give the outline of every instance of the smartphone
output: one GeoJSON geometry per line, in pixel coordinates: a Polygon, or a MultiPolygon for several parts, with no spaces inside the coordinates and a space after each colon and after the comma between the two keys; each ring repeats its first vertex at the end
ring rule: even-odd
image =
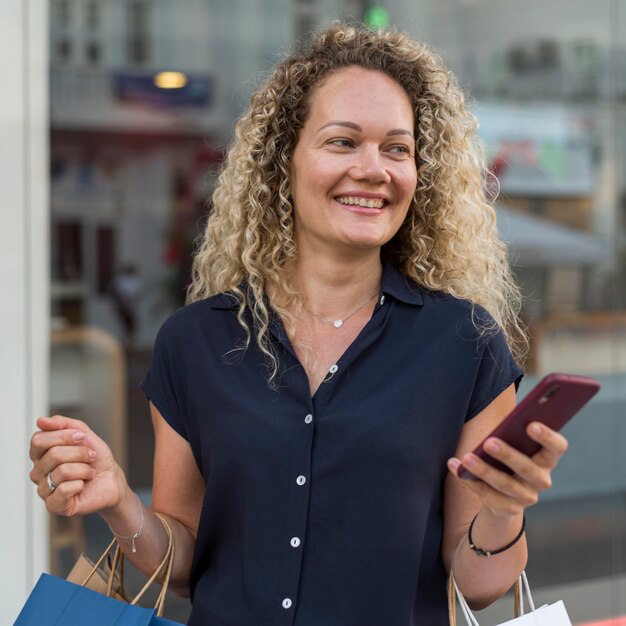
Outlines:
{"type": "MultiPolygon", "coordinates": [[[[483,448],[484,441],[490,437],[497,437],[527,455],[532,456],[540,450],[541,446],[526,435],[526,428],[530,422],[538,421],[557,431],[561,429],[599,390],[600,384],[594,378],[569,374],[553,373],[544,377],[495,429],[483,441],[473,452],[477,456],[499,470],[512,474],[512,470],[489,455],[483,448]]],[[[461,465],[456,472],[459,477],[467,479],[478,479],[468,469],[461,465]]]]}

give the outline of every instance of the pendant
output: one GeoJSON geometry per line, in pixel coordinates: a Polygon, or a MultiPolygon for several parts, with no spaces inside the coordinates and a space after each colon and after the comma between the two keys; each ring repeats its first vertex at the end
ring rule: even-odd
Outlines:
{"type": "Polygon", "coordinates": [[[341,319],[337,319],[333,321],[333,325],[335,328],[339,328],[343,326],[343,320],[341,319]]]}

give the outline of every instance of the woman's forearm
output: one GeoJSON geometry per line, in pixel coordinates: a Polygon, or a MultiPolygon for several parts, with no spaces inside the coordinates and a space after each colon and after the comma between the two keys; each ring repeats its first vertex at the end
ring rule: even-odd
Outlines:
{"type": "MultiPolygon", "coordinates": [[[[525,534],[512,546],[502,553],[490,556],[481,556],[471,549],[466,533],[457,546],[452,563],[452,571],[458,586],[472,609],[479,610],[486,607],[510,589],[526,565],[527,557],[527,549],[525,534]]],[[[472,539],[475,545],[486,551],[495,551],[508,544],[519,534],[523,521],[522,514],[507,516],[496,516],[484,507],[479,513],[472,528],[472,539]]]]}
{"type": "MultiPolygon", "coordinates": [[[[155,572],[166,553],[168,545],[168,535],[162,523],[152,510],[144,506],[134,492],[128,489],[116,507],[100,512],[100,514],[116,537],[125,557],[132,562],[135,567],[149,577],[155,572]],[[130,539],[141,529],[141,533],[134,539],[130,539]]],[[[169,588],[177,594],[185,597],[189,596],[189,577],[195,542],[192,532],[169,514],[158,512],[165,516],[173,534],[175,549],[169,588]]],[[[158,581],[162,580],[163,571],[158,577],[158,581]]]]}

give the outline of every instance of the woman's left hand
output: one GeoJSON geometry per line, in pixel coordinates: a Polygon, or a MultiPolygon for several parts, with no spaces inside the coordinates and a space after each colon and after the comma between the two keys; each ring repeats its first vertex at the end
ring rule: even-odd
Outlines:
{"type": "Polygon", "coordinates": [[[481,480],[465,480],[465,485],[479,497],[483,505],[495,516],[514,516],[537,502],[540,493],[550,488],[552,484],[551,473],[568,447],[568,442],[561,434],[538,422],[533,422],[527,426],[527,435],[542,446],[541,450],[530,458],[498,438],[489,437],[483,447],[488,454],[510,468],[514,473],[510,475],[493,467],[472,453],[464,454],[461,459],[453,458],[448,461],[448,467],[455,474],[459,465],[463,464],[475,476],[481,480]]]}

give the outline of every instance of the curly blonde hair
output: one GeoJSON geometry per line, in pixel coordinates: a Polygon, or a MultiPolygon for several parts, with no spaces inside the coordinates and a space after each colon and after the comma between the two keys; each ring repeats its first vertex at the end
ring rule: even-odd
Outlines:
{"type": "Polygon", "coordinates": [[[239,298],[238,320],[246,329],[249,346],[251,331],[244,312],[249,309],[257,343],[268,359],[270,384],[278,372],[278,362],[268,334],[271,308],[290,320],[285,304],[300,303],[300,297],[291,280],[291,270],[297,257],[290,175],[294,150],[310,108],[311,96],[330,73],[353,65],[387,74],[403,87],[415,111],[417,187],[405,221],[397,233],[382,249],[383,257],[425,289],[445,292],[484,307],[502,329],[515,357],[521,363],[528,343],[519,318],[520,296],[509,267],[506,248],[497,236],[495,211],[485,199],[483,155],[475,139],[476,119],[466,108],[462,91],[439,57],[426,47],[393,30],[375,31],[362,26],[334,23],[319,33],[303,51],[289,56],[279,63],[251,98],[249,108],[239,120],[213,196],[213,207],[201,245],[194,258],[193,279],[186,299],[190,302],[229,290],[239,298]]]}

